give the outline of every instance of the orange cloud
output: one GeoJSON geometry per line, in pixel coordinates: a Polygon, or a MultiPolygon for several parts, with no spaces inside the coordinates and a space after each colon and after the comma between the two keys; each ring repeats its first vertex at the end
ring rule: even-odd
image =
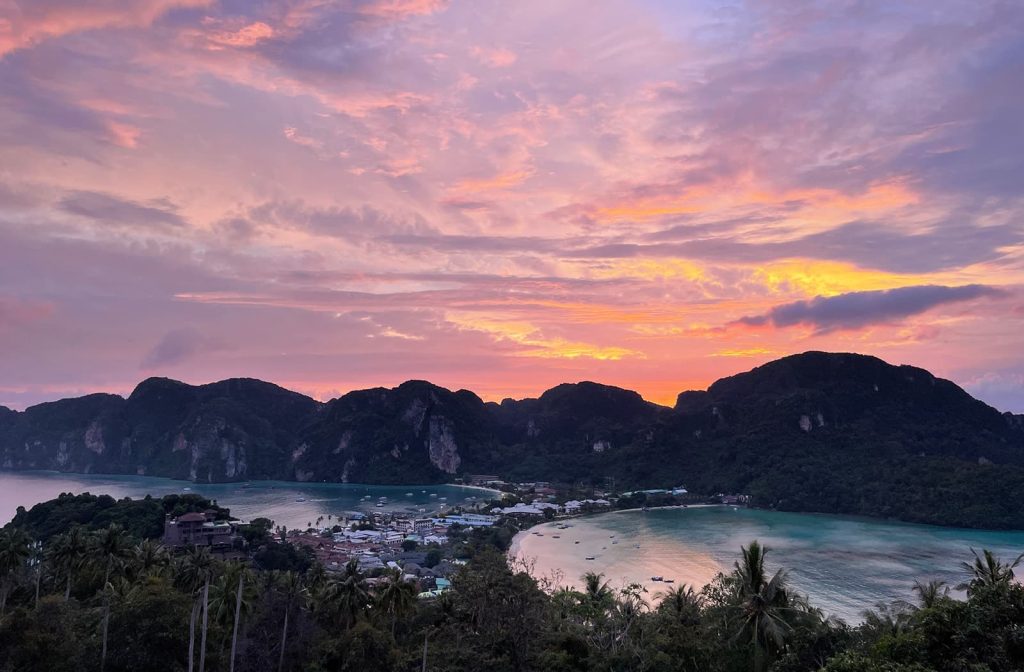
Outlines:
{"type": "Polygon", "coordinates": [[[490,178],[467,179],[457,182],[450,190],[451,195],[462,196],[469,194],[509,189],[522,183],[534,175],[532,170],[516,170],[510,172],[502,173],[490,178]]]}
{"type": "Polygon", "coordinates": [[[486,333],[499,342],[508,342],[525,347],[513,353],[519,356],[547,359],[571,359],[618,360],[626,358],[643,358],[643,353],[627,348],[615,346],[601,346],[589,343],[573,341],[559,337],[545,337],[539,328],[525,321],[503,320],[465,313],[450,312],[445,315],[445,320],[460,329],[486,333]]]}

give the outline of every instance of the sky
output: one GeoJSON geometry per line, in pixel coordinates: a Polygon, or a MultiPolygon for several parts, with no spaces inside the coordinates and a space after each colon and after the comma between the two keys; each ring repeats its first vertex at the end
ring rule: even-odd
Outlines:
{"type": "Polygon", "coordinates": [[[860,352],[929,369],[1003,410],[1024,412],[1024,3],[1011,0],[820,0],[516,0],[0,0],[0,404],[15,407],[98,391],[126,394],[143,378],[165,375],[197,384],[230,377],[258,377],[325,400],[351,390],[423,379],[493,399],[533,396],[560,382],[590,380],[635,389],[651,401],[672,405],[677,394],[788,354],[812,350],[860,352]]]}

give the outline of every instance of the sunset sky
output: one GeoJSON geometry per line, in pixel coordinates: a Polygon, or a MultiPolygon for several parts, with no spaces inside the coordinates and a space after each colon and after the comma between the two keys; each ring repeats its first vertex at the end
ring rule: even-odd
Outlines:
{"type": "Polygon", "coordinates": [[[347,391],[419,378],[493,398],[532,396],[560,382],[588,379],[635,389],[651,401],[672,404],[677,394],[790,353],[812,350],[855,351],[928,368],[1003,410],[1024,410],[1024,2],[982,0],[850,1],[526,0],[0,0],[0,404],[14,407],[97,391],[128,393],[140,379],[159,374],[197,383],[238,376],[258,377],[325,400],[347,391]]]}

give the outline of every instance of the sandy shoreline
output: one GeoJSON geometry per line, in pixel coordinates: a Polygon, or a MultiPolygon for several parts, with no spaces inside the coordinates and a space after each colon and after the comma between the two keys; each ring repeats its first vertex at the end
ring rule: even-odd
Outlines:
{"type": "MultiPolygon", "coordinates": [[[[516,557],[522,541],[534,531],[554,525],[554,526],[576,520],[588,520],[600,516],[643,511],[642,506],[633,508],[598,511],[576,516],[548,521],[519,532],[515,535],[506,554],[510,560],[516,557]]],[[[686,509],[696,509],[722,507],[731,506],[723,504],[694,504],[690,505],[677,505],[647,508],[648,511],[659,510],[686,509]]]]}

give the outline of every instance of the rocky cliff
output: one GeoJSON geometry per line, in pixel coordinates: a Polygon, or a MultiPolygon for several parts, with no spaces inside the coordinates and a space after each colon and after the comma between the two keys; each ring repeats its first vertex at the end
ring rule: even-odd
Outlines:
{"type": "Polygon", "coordinates": [[[953,384],[915,367],[893,366],[870,356],[813,352],[788,357],[713,383],[707,390],[682,392],[674,409],[650,404],[633,391],[588,382],[558,386],[533,399],[486,403],[470,391],[450,391],[419,380],[391,389],[360,390],[323,403],[255,379],[233,379],[196,387],[167,379],[147,379],[127,398],[101,394],[37,405],[19,413],[0,408],[0,465],[5,468],[156,475],[210,482],[269,478],[302,481],[420,483],[448,481],[467,473],[495,473],[510,479],[600,483],[610,476],[620,485],[654,487],[684,484],[696,492],[746,492],[760,505],[792,510],[860,513],[947,524],[1024,527],[1024,423],[1019,416],[999,413],[953,384]]]}

